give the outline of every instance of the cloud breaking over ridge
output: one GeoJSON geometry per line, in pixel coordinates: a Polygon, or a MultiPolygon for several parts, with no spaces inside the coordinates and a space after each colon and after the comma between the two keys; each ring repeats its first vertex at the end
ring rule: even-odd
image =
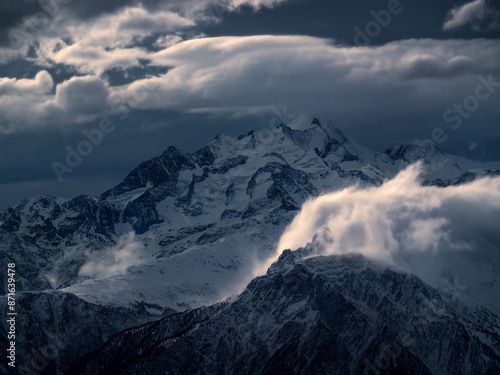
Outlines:
{"type": "Polygon", "coordinates": [[[500,177],[480,179],[464,185],[443,188],[421,186],[418,177],[422,169],[422,164],[415,164],[402,171],[394,178],[377,187],[365,188],[351,187],[310,200],[304,204],[301,210],[281,237],[277,250],[277,256],[285,249],[294,250],[313,242],[323,255],[361,253],[367,257],[416,274],[427,282],[438,287],[446,285],[445,275],[452,275],[474,292],[473,297],[481,300],[485,283],[493,285],[500,272],[492,268],[492,264],[500,264],[500,234],[496,223],[500,213],[500,177]]]}
{"type": "Polygon", "coordinates": [[[300,212],[280,239],[279,250],[300,248],[313,240],[323,243],[327,253],[338,254],[358,252],[370,257],[393,263],[398,252],[416,252],[452,250],[470,250],[474,247],[468,242],[467,233],[460,224],[468,217],[484,221],[500,214],[500,178],[484,178],[465,185],[444,188],[421,186],[418,179],[422,166],[415,163],[381,186],[363,189],[352,187],[336,192],[324,195],[305,203],[300,212]]]}

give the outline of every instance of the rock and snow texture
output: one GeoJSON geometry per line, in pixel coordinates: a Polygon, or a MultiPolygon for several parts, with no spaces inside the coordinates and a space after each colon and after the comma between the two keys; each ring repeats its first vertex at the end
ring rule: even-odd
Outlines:
{"type": "Polygon", "coordinates": [[[323,256],[311,256],[310,249],[301,249],[296,252],[286,251],[264,276],[254,279],[243,292],[233,300],[179,314],[129,330],[115,336],[99,349],[83,358],[69,370],[67,374],[91,374],[102,373],[125,374],[371,374],[377,373],[406,374],[492,374],[500,372],[499,318],[486,309],[469,307],[443,299],[439,292],[411,274],[395,272],[385,266],[369,261],[361,255],[323,256]]]}
{"type": "MultiPolygon", "coordinates": [[[[87,351],[87,346],[60,366],[53,359],[56,352],[65,353],[65,339],[51,333],[51,323],[63,319],[66,310],[55,307],[54,300],[66,301],[66,305],[81,305],[81,309],[73,309],[71,313],[106,321],[113,315],[117,324],[105,324],[94,331],[81,333],[95,348],[112,333],[144,321],[187,310],[209,316],[221,306],[214,303],[231,295],[237,295],[251,283],[239,300],[249,293],[252,279],[266,271],[262,266],[275,259],[280,237],[307,200],[355,185],[360,189],[381,186],[417,160],[423,164],[423,185],[445,189],[449,186],[459,186],[483,176],[500,176],[500,163],[480,164],[446,154],[429,144],[398,144],[381,153],[362,146],[339,131],[314,120],[300,131],[284,125],[250,133],[236,138],[219,135],[207,146],[191,154],[170,146],[162,155],[140,164],[120,184],[97,197],[80,196],[73,199],[61,199],[43,196],[28,199],[0,214],[0,258],[3,263],[15,262],[20,274],[16,285],[26,301],[41,301],[36,311],[52,311],[55,320],[41,321],[43,333],[36,336],[33,346],[57,338],[62,345],[51,347],[43,357],[59,369],[69,365],[73,359],[87,351]],[[213,305],[207,309],[191,310],[213,305]]],[[[432,284],[456,311],[478,311],[478,317],[487,314],[472,300],[463,299],[463,280],[450,271],[440,279],[445,285],[432,284]]],[[[476,272],[487,276],[479,287],[484,291],[483,302],[499,287],[497,265],[493,256],[489,268],[478,268],[476,272]]],[[[438,362],[425,359],[415,351],[398,357],[424,371],[434,372],[438,362]]],[[[342,350],[348,350],[352,360],[361,358],[361,343],[344,346],[324,333],[322,337],[342,350]]],[[[323,354],[323,349],[309,343],[311,352],[303,354],[306,362],[296,366],[312,371],[310,356],[323,354]]],[[[305,341],[319,333],[312,328],[318,315],[308,312],[303,318],[304,329],[316,332],[305,341]]],[[[491,347],[498,349],[498,338],[490,336],[499,329],[491,327],[482,339],[490,340],[491,347]]],[[[5,293],[4,275],[0,269],[0,289],[5,293]]],[[[371,329],[380,329],[381,320],[375,320],[371,329]]],[[[282,357],[268,348],[268,355],[282,357]]],[[[28,316],[27,327],[35,327],[28,316]]],[[[303,311],[297,304],[291,311],[303,311]]],[[[487,358],[496,358],[489,352],[484,352],[487,358]]],[[[481,370],[489,368],[479,360],[481,370]]],[[[367,284],[365,293],[374,293],[367,284]]],[[[239,314],[252,313],[250,307],[239,314]]],[[[355,368],[349,359],[349,371],[355,368]]],[[[178,335],[178,327],[170,330],[178,335]]]]}
{"type": "Polygon", "coordinates": [[[433,146],[416,144],[396,145],[382,153],[367,148],[346,137],[338,130],[323,126],[315,119],[308,129],[298,130],[282,125],[235,138],[219,135],[207,146],[191,155],[171,146],[160,156],[142,163],[119,184],[99,197],[80,196],[68,201],[44,196],[28,199],[0,214],[0,257],[5,261],[14,261],[22,271],[19,287],[24,290],[63,289],[91,302],[127,306],[138,301],[145,301],[178,310],[209,304],[229,294],[239,292],[253,277],[252,269],[272,255],[282,233],[302,205],[308,198],[356,184],[363,186],[377,186],[420,158],[427,165],[425,179],[427,184],[442,186],[464,182],[482,173],[497,173],[493,166],[487,166],[490,170],[465,160],[444,154],[433,146]],[[94,294],[96,290],[108,289],[104,297],[94,294]]]}

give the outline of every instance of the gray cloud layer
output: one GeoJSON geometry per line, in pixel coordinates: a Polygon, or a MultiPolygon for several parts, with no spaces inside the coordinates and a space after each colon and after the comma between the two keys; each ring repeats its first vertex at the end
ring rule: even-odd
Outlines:
{"type": "MultiPolygon", "coordinates": [[[[407,40],[376,47],[340,47],[328,40],[301,36],[254,36],[237,37],[201,38],[176,43],[156,53],[144,53],[152,65],[170,67],[167,73],[154,77],[139,79],[122,86],[112,87],[105,81],[93,75],[74,77],[57,85],[52,94],[52,79],[47,71],[42,71],[33,79],[18,80],[5,78],[0,81],[0,90],[4,99],[0,102],[7,121],[20,125],[40,125],[54,123],[55,119],[76,123],[92,120],[109,113],[113,103],[127,103],[131,108],[143,110],[172,110],[195,112],[239,114],[259,110],[268,111],[277,100],[301,111],[310,113],[327,107],[339,113],[351,111],[353,107],[361,105],[367,110],[375,111],[386,107],[387,100],[392,101],[393,111],[407,111],[409,96],[425,110],[441,105],[444,111],[443,97],[465,97],[474,89],[478,76],[500,77],[500,67],[495,62],[500,53],[500,44],[490,40],[462,41],[407,40]],[[148,100],[139,100],[145,93],[149,93],[148,100]]],[[[95,66],[97,73],[107,68],[100,65],[102,58],[98,53],[84,58],[85,64],[75,64],[84,75],[90,65],[95,66]]],[[[67,65],[74,61],[74,56],[68,53],[67,65]]],[[[104,58],[106,65],[113,59],[104,58]]]]}
{"type": "MultiPolygon", "coordinates": [[[[290,113],[312,115],[331,120],[354,137],[376,148],[387,147],[395,141],[430,137],[433,129],[440,127],[447,133],[445,152],[460,152],[490,159],[498,155],[499,134],[495,127],[498,112],[496,98],[500,91],[494,83],[480,89],[481,101],[476,96],[480,76],[491,82],[500,81],[499,65],[500,45],[490,30],[499,7],[492,2],[477,1],[460,4],[445,18],[455,2],[448,0],[439,3],[400,1],[401,12],[393,15],[365,47],[356,47],[354,27],[364,30],[388,10],[389,1],[334,3],[273,0],[134,1],[84,2],[49,0],[42,6],[34,1],[0,4],[4,40],[0,38],[0,144],[3,154],[0,164],[0,182],[11,184],[3,192],[22,191],[20,185],[31,178],[43,179],[24,189],[31,193],[37,184],[46,186],[54,176],[50,167],[52,161],[64,159],[67,145],[75,146],[81,139],[83,129],[95,129],[103,117],[111,117],[116,129],[75,173],[107,173],[115,168],[125,173],[133,162],[113,157],[140,139],[148,146],[141,148],[158,152],[180,139],[192,150],[222,129],[236,134],[267,125],[278,107],[286,106],[290,113]],[[414,34],[431,36],[427,39],[407,39],[414,34]],[[434,23],[422,26],[422,14],[434,23]],[[449,23],[450,31],[442,32],[443,21],[449,23]],[[6,35],[14,36],[11,46],[6,35]],[[472,27],[474,34],[463,34],[472,27]],[[430,5],[435,13],[427,14],[430,5]]],[[[136,151],[134,164],[153,155],[136,151]]],[[[79,183],[68,181],[68,197],[77,193],[71,193],[79,183]]],[[[94,186],[77,192],[97,191],[94,186]]],[[[50,191],[60,193],[60,185],[50,191]]]]}

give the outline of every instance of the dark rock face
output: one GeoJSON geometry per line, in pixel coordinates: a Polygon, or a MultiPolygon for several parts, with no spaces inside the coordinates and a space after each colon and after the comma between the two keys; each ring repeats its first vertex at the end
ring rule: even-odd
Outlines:
{"type": "MultiPolygon", "coordinates": [[[[252,196],[255,190],[259,176],[266,173],[270,174],[271,184],[267,190],[266,197],[268,201],[279,201],[282,207],[286,210],[297,210],[301,202],[297,202],[292,198],[291,194],[299,194],[302,201],[311,196],[315,196],[317,192],[316,188],[310,183],[307,174],[301,171],[294,169],[287,165],[272,162],[274,163],[267,163],[265,167],[258,169],[252,177],[247,185],[246,194],[252,196]]],[[[251,208],[249,206],[248,213],[251,208]]]]}
{"type": "Polygon", "coordinates": [[[438,292],[412,275],[398,273],[372,263],[360,256],[315,257],[301,260],[301,256],[309,254],[310,250],[300,250],[295,253],[287,252],[272,266],[266,275],[253,280],[242,294],[233,301],[178,314],[116,335],[101,348],[83,358],[66,373],[71,374],[93,374],[102,373],[125,374],[161,374],[165,373],[186,374],[342,374],[401,373],[424,374],[462,374],[495,373],[500,371],[500,360],[498,344],[500,319],[492,314],[480,315],[481,311],[471,311],[467,314],[459,314],[453,306],[441,298],[438,292]]]}
{"type": "Polygon", "coordinates": [[[153,186],[157,186],[166,180],[172,174],[186,168],[194,168],[196,162],[206,165],[213,157],[208,150],[203,149],[193,156],[174,147],[170,146],[162,155],[142,163],[127,176],[122,183],[111,189],[101,195],[101,201],[113,196],[117,196],[130,191],[147,186],[148,183],[153,186]]]}
{"type": "MultiPolygon", "coordinates": [[[[125,327],[137,325],[148,320],[148,314],[121,308],[113,308],[100,306],[88,303],[71,294],[54,292],[42,293],[28,293],[18,294],[18,304],[22,307],[22,311],[17,316],[17,327],[16,348],[19,373],[54,374],[61,373],[70,367],[79,358],[88,352],[100,346],[115,333],[125,327]]],[[[3,308],[0,315],[2,320],[7,319],[3,308]]],[[[4,368],[6,374],[10,373],[4,368]]],[[[171,313],[166,310],[165,314],[171,313]]]]}
{"type": "Polygon", "coordinates": [[[163,221],[156,209],[157,204],[169,196],[176,196],[176,188],[178,173],[172,175],[167,177],[161,184],[149,189],[136,199],[130,202],[126,207],[123,213],[123,221],[131,223],[137,234],[144,234],[152,225],[162,223],[163,221]]]}
{"type": "Polygon", "coordinates": [[[0,226],[1,229],[7,232],[14,232],[18,230],[21,224],[21,219],[17,212],[12,208],[8,208],[5,212],[1,214],[2,222],[0,226]]]}
{"type": "Polygon", "coordinates": [[[428,145],[406,144],[396,144],[385,151],[393,160],[402,160],[411,163],[421,160],[427,161],[431,158],[437,156],[445,156],[435,145],[426,144],[428,145]]]}
{"type": "MultiPolygon", "coordinates": [[[[1,215],[0,238],[4,251],[0,251],[0,259],[6,263],[14,262],[18,268],[24,270],[19,277],[17,287],[18,291],[29,290],[41,290],[53,287],[46,276],[53,270],[55,260],[64,255],[65,249],[84,243],[89,247],[97,250],[115,244],[114,224],[118,216],[115,210],[105,203],[99,203],[88,196],[80,196],[65,202],[60,202],[54,198],[42,196],[28,200],[22,202],[14,208],[9,209],[1,215]]],[[[69,261],[64,267],[63,283],[72,281],[77,275],[78,269],[84,263],[82,255],[69,261]]]]}

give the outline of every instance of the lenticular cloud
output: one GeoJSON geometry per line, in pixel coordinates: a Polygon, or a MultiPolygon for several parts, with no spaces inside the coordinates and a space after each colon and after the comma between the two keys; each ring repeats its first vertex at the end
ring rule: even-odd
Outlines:
{"type": "Polygon", "coordinates": [[[494,287],[500,275],[500,178],[485,178],[463,185],[443,188],[422,186],[419,180],[422,164],[416,164],[403,171],[394,178],[377,187],[366,188],[352,187],[318,197],[307,202],[281,237],[277,250],[278,255],[285,249],[295,250],[313,241],[323,254],[361,253],[367,257],[413,272],[435,286],[460,285],[461,295],[475,289],[475,298],[481,294],[480,289],[486,286],[494,287]]]}

